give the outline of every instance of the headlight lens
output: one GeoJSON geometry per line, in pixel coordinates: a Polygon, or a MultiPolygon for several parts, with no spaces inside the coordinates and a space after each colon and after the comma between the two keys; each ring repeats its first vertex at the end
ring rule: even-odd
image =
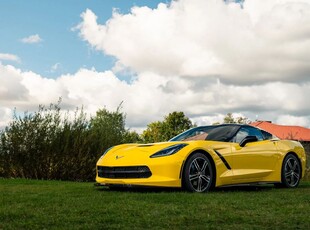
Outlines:
{"type": "Polygon", "coordinates": [[[154,158],[158,157],[169,156],[174,154],[189,144],[175,144],[177,145],[170,146],[162,150],[161,150],[150,156],[150,158],[154,158]]]}
{"type": "Polygon", "coordinates": [[[103,158],[106,153],[114,147],[113,145],[112,147],[108,148],[99,159],[99,160],[103,158]]]}

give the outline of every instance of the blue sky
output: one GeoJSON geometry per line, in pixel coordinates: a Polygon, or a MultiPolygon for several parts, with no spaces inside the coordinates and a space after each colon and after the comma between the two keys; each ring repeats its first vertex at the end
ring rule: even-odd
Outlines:
{"type": "Polygon", "coordinates": [[[73,113],[76,107],[83,107],[87,113],[93,115],[99,108],[106,108],[113,111],[123,102],[123,110],[127,115],[126,126],[141,131],[151,122],[163,119],[164,116],[173,111],[182,111],[200,126],[222,121],[226,113],[233,113],[236,117],[243,116],[253,120],[266,120],[285,125],[298,125],[310,127],[310,109],[308,99],[310,95],[310,0],[222,0],[179,0],[175,1],[143,0],[26,0],[0,0],[0,129],[10,122],[15,108],[20,115],[24,111],[35,111],[38,105],[56,103],[61,96],[63,110],[73,113]]]}
{"type": "Polygon", "coordinates": [[[64,0],[45,1],[39,0],[11,0],[2,0],[0,3],[0,29],[1,33],[0,40],[0,49],[1,53],[12,53],[16,55],[20,58],[20,63],[14,65],[21,69],[33,71],[43,76],[54,78],[65,73],[75,73],[80,67],[90,68],[95,67],[96,70],[101,71],[111,69],[116,59],[92,48],[78,36],[78,31],[71,30],[81,21],[80,14],[88,8],[92,10],[98,17],[98,22],[104,24],[112,15],[113,8],[123,13],[129,13],[132,6],[147,6],[151,8],[155,8],[160,1],[156,0],[137,0],[133,1],[117,0],[64,0]],[[21,43],[21,39],[35,34],[39,35],[42,41],[38,43],[30,44],[21,43]],[[57,70],[52,71],[52,66],[56,65],[59,62],[57,70]]]}

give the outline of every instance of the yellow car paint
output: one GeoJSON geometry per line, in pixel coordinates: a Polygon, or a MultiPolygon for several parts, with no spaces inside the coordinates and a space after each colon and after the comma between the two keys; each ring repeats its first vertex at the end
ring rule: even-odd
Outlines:
{"type": "Polygon", "coordinates": [[[293,153],[297,155],[302,167],[302,176],[304,176],[306,160],[306,156],[301,144],[297,142],[278,140],[268,140],[249,143],[245,147],[240,147],[238,143],[227,143],[212,141],[200,141],[171,142],[157,143],[147,145],[133,144],[126,144],[117,146],[113,148],[102,158],[98,160],[97,166],[117,167],[124,166],[148,166],[152,172],[152,176],[148,178],[124,179],[100,178],[97,172],[96,181],[101,184],[112,185],[136,185],[149,186],[178,187],[182,187],[182,168],[187,158],[194,152],[202,152],[210,156],[216,169],[215,187],[244,183],[261,182],[281,182],[281,170],[284,157],[289,153],[293,153]],[[150,158],[151,155],[162,149],[180,143],[187,143],[188,145],[173,155],[155,158],[150,158]],[[215,151],[221,154],[231,168],[229,170],[215,151]]]}

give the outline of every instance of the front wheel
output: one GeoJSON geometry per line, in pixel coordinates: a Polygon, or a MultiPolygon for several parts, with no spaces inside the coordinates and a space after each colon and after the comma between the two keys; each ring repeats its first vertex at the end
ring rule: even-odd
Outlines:
{"type": "Polygon", "coordinates": [[[210,189],[213,182],[213,178],[214,174],[212,166],[210,161],[208,157],[205,155],[201,153],[195,153],[188,159],[185,165],[183,173],[183,184],[185,188],[189,191],[194,192],[205,192],[209,190],[210,189]]]}
{"type": "Polygon", "coordinates": [[[301,168],[300,163],[298,159],[295,155],[291,154],[290,154],[285,157],[283,162],[281,175],[282,179],[282,185],[285,187],[289,188],[293,188],[297,187],[301,178],[301,168]]]}

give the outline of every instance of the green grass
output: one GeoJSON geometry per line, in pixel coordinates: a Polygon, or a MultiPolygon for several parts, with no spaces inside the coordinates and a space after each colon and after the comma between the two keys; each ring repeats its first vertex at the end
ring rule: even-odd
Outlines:
{"type": "Polygon", "coordinates": [[[150,189],[136,190],[129,189],[118,191],[93,187],[93,183],[83,183],[52,181],[42,181],[19,179],[0,179],[0,193],[1,197],[0,210],[0,229],[168,229],[291,229],[310,229],[310,182],[302,182],[297,189],[277,189],[272,186],[246,187],[219,189],[209,193],[201,194],[188,193],[177,190],[150,189]]]}

